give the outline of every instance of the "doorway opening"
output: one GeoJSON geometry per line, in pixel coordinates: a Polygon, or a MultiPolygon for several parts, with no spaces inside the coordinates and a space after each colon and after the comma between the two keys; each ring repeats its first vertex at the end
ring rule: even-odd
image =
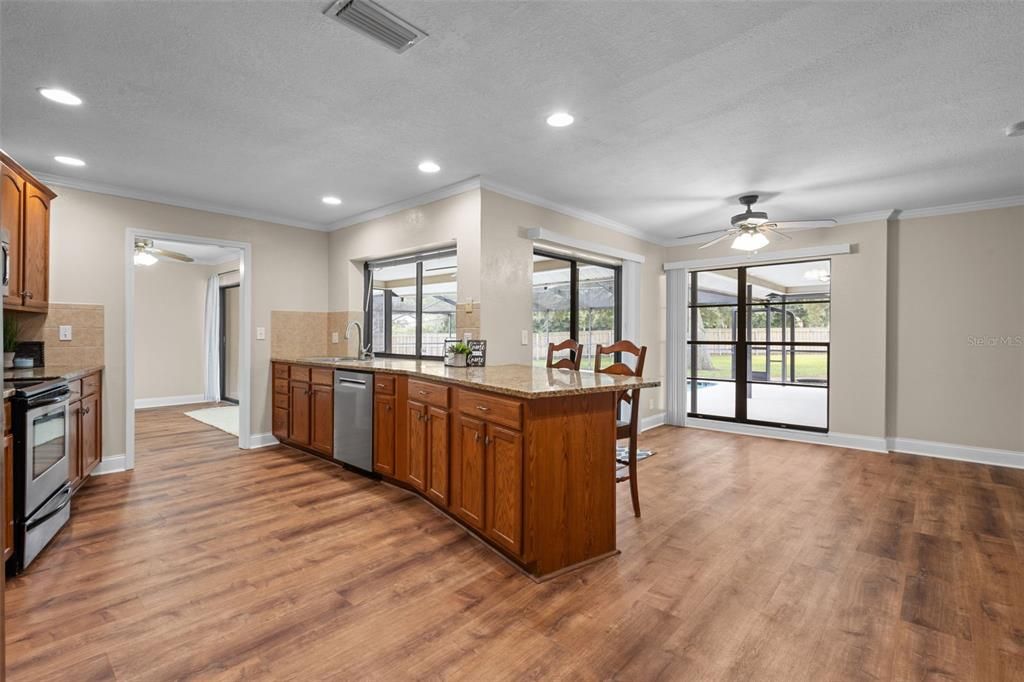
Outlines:
{"type": "Polygon", "coordinates": [[[251,344],[247,330],[251,319],[250,246],[246,243],[129,229],[126,237],[125,354],[126,382],[125,469],[134,468],[136,453],[154,459],[187,445],[192,440],[241,448],[250,447],[251,377],[251,344]]]}

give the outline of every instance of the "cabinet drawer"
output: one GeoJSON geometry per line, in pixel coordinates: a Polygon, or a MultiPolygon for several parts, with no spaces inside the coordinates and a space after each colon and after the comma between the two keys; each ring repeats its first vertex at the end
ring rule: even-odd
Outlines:
{"type": "Polygon", "coordinates": [[[311,368],[307,366],[291,365],[290,368],[290,378],[297,381],[308,382],[310,381],[311,368]]]}
{"type": "Polygon", "coordinates": [[[408,383],[408,395],[410,400],[418,401],[439,407],[447,408],[449,403],[449,389],[447,386],[410,379],[408,383]]]}
{"type": "Polygon", "coordinates": [[[311,378],[313,384],[329,386],[333,386],[333,370],[322,368],[311,368],[311,378]]]}
{"type": "Polygon", "coordinates": [[[86,376],[81,381],[82,385],[81,396],[86,397],[92,395],[98,392],[100,387],[100,373],[96,373],[86,376]]]}
{"type": "Polygon", "coordinates": [[[374,374],[374,385],[375,393],[386,395],[395,395],[395,377],[390,375],[374,374]]]}
{"type": "Polygon", "coordinates": [[[274,390],[274,394],[283,394],[287,395],[288,391],[288,380],[286,379],[275,378],[273,382],[274,390]]]}
{"type": "Polygon", "coordinates": [[[522,404],[517,401],[498,397],[488,394],[466,391],[459,391],[458,408],[462,413],[517,430],[522,430],[522,404]]]}
{"type": "Polygon", "coordinates": [[[278,363],[273,364],[273,376],[275,379],[279,378],[288,379],[289,366],[284,364],[278,363]]]}
{"type": "Polygon", "coordinates": [[[273,398],[273,407],[286,409],[288,408],[289,396],[285,393],[281,393],[275,392],[273,398]]]}
{"type": "Polygon", "coordinates": [[[79,380],[70,381],[69,386],[71,393],[69,400],[73,402],[81,398],[82,394],[82,382],[79,378],[79,380]]]}

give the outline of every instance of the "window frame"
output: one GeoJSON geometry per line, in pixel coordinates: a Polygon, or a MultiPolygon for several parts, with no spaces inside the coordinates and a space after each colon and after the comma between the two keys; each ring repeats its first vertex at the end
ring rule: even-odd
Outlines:
{"type": "MultiPolygon", "coordinates": [[[[364,261],[363,268],[363,282],[364,286],[363,307],[364,342],[372,346],[373,332],[373,268],[416,263],[415,286],[415,354],[395,353],[387,350],[379,352],[373,351],[376,357],[411,359],[442,360],[444,355],[427,355],[422,353],[423,326],[423,284],[424,262],[451,257],[457,258],[457,249],[455,245],[389,258],[383,258],[364,261]]],[[[384,302],[384,349],[391,347],[390,301],[385,295],[384,302]]],[[[458,264],[456,260],[456,278],[458,277],[458,264]]],[[[458,279],[456,279],[456,291],[458,289],[458,279]]],[[[456,300],[456,314],[458,304],[456,300]]]]}
{"type": "MultiPolygon", "coordinates": [[[[622,265],[591,259],[581,256],[566,254],[551,250],[546,250],[540,247],[535,247],[532,254],[568,263],[570,267],[570,338],[579,344],[579,276],[578,271],[580,266],[595,266],[612,270],[614,274],[614,291],[613,298],[614,336],[616,341],[622,338],[622,265]]],[[[533,284],[531,271],[531,327],[533,310],[532,292],[533,284]]],[[[531,348],[532,346],[532,335],[536,332],[531,328],[531,348]]],[[[620,354],[616,354],[616,361],[620,360],[620,354]]]]}
{"type": "MultiPolygon", "coordinates": [[[[688,417],[822,433],[828,433],[830,426],[831,379],[831,334],[827,342],[815,341],[774,340],[754,341],[747,338],[747,328],[752,311],[766,304],[747,300],[747,270],[766,266],[829,261],[831,270],[831,258],[727,266],[689,271],[687,305],[688,325],[686,341],[687,369],[684,379],[689,396],[689,405],[699,407],[697,396],[700,380],[734,384],[735,391],[733,417],[704,413],[687,408],[688,417]],[[773,353],[777,349],[797,351],[802,348],[824,348],[826,354],[825,383],[821,385],[808,385],[804,387],[823,389],[826,393],[825,427],[751,419],[747,416],[747,387],[753,385],[801,385],[795,382],[771,381],[771,359],[766,355],[767,380],[752,379],[750,375],[750,349],[766,347],[773,353]],[[734,307],[736,311],[732,341],[695,340],[690,337],[697,328],[697,319],[699,308],[734,307]],[[735,303],[697,303],[699,273],[735,271],[737,284],[735,303]],[[697,351],[701,345],[731,345],[733,349],[733,378],[711,378],[697,376],[697,351]]],[[[786,304],[825,303],[829,305],[829,328],[831,332],[831,312],[832,294],[830,281],[828,298],[812,298],[789,302],[781,301],[783,316],[786,304]]]]}

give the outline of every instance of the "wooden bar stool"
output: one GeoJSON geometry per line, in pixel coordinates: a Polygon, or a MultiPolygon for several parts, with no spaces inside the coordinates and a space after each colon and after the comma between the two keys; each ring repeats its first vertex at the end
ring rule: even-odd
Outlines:
{"type": "Polygon", "coordinates": [[[568,339],[558,344],[548,343],[547,368],[558,368],[579,371],[582,359],[582,346],[576,341],[572,339],[568,339]],[[565,351],[563,350],[569,350],[569,356],[554,361],[553,357],[555,352],[565,351]]]}
{"type": "MultiPolygon", "coordinates": [[[[642,377],[647,347],[639,347],[627,340],[620,340],[609,346],[596,345],[594,372],[628,376],[642,377]],[[602,356],[626,353],[636,357],[635,369],[622,362],[614,362],[606,367],[602,367],[602,356]]],[[[629,438],[629,446],[628,477],[616,477],[617,483],[629,479],[632,502],[635,516],[640,517],[640,510],[637,479],[637,458],[640,402],[639,398],[640,388],[622,391],[619,395],[619,401],[631,405],[629,421],[624,421],[617,418],[616,439],[629,438]]]]}

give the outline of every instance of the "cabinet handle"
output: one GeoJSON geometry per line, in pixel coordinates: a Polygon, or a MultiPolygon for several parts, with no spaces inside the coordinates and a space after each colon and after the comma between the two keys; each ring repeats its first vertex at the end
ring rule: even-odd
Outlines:
{"type": "Polygon", "coordinates": [[[422,390],[418,390],[418,394],[422,396],[426,396],[427,395],[427,391],[422,390]]]}
{"type": "Polygon", "coordinates": [[[80,413],[84,415],[89,414],[91,408],[87,407],[84,407],[80,409],[80,413]]]}
{"type": "Polygon", "coordinates": [[[485,436],[485,446],[490,446],[493,442],[493,438],[489,436],[485,436]]]}
{"type": "Polygon", "coordinates": [[[475,432],[474,434],[474,438],[475,442],[479,442],[480,438],[480,436],[479,432],[475,432]]]}
{"type": "Polygon", "coordinates": [[[390,404],[386,404],[385,407],[386,411],[391,411],[391,406],[390,404]]]}
{"type": "Polygon", "coordinates": [[[490,410],[491,409],[487,407],[482,405],[478,405],[476,406],[477,410],[484,412],[489,412],[490,410]]]}
{"type": "Polygon", "coordinates": [[[31,299],[33,298],[33,294],[32,292],[27,290],[24,290],[20,293],[25,297],[31,299]]]}

